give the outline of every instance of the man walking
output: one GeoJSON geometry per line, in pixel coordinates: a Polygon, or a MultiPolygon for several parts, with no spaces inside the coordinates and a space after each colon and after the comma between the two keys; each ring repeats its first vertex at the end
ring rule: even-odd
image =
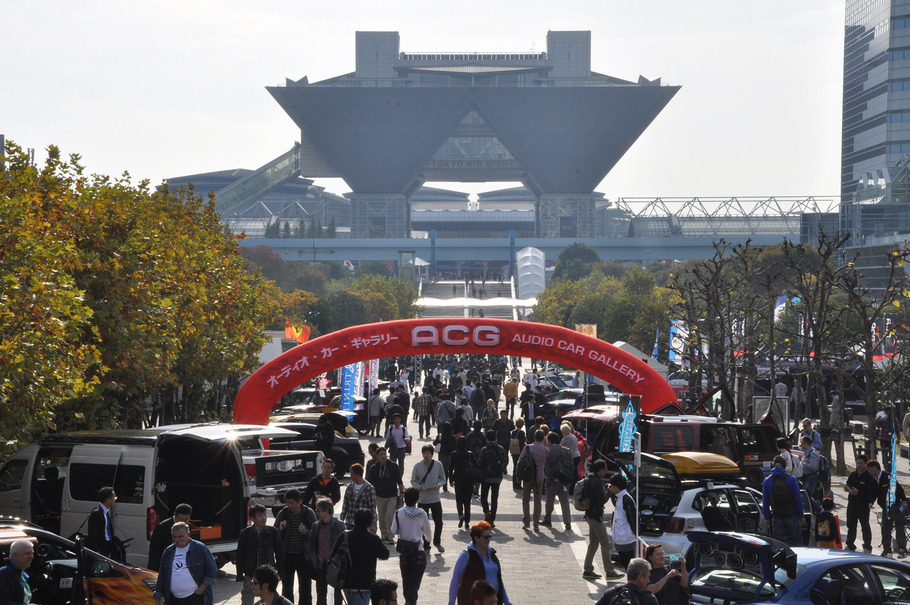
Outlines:
{"type": "Polygon", "coordinates": [[[545,480],[546,500],[543,525],[547,527],[552,527],[551,518],[557,496],[559,497],[565,532],[569,533],[571,529],[571,515],[569,505],[569,494],[566,487],[571,483],[572,477],[576,473],[571,454],[568,449],[559,444],[561,439],[560,435],[555,432],[550,432],[547,437],[549,448],[545,461],[545,480]]]}
{"type": "Polygon", "coordinates": [[[523,529],[529,529],[532,518],[530,512],[530,500],[533,493],[534,500],[533,517],[534,532],[539,531],[539,527],[541,508],[541,497],[545,476],[545,465],[548,449],[543,443],[545,436],[544,430],[537,430],[534,434],[534,442],[524,448],[519,457],[518,465],[520,466],[526,457],[531,457],[536,469],[534,480],[523,480],[522,506],[523,514],[523,529]]]}
{"type": "Polygon", "coordinates": [[[213,605],[213,587],[217,579],[218,569],[210,550],[201,542],[190,538],[190,528],[186,523],[178,522],[173,525],[171,530],[174,543],[163,552],[155,592],[156,604],[171,605],[213,605]]]}
{"type": "MultiPolygon", "coordinates": [[[[309,557],[314,569],[317,600],[316,605],[327,605],[327,594],[328,590],[327,575],[328,566],[334,546],[345,530],[344,524],[333,516],[334,506],[330,499],[324,497],[317,500],[315,512],[318,520],[311,528],[308,534],[308,541],[309,557]]],[[[334,605],[342,605],[342,590],[334,589],[334,605]]]]}
{"type": "Polygon", "coordinates": [[[606,460],[600,459],[591,464],[589,476],[584,485],[585,493],[584,497],[589,501],[589,508],[585,512],[584,516],[589,528],[589,540],[583,566],[583,578],[587,580],[595,580],[603,577],[595,572],[593,562],[596,551],[600,548],[603,567],[607,580],[614,580],[620,578],[621,574],[617,573],[612,562],[612,541],[604,524],[605,507],[609,498],[604,482],[607,472],[606,460]]]}
{"type": "Polygon", "coordinates": [[[845,488],[848,493],[847,514],[847,522],[848,530],[846,542],[847,549],[856,551],[857,522],[861,526],[863,552],[868,554],[872,552],[871,540],[870,511],[869,503],[874,500],[877,493],[877,488],[867,470],[868,457],[858,454],[855,459],[856,468],[848,477],[845,488]]]}
{"type": "Polygon", "coordinates": [[[424,439],[424,434],[428,439],[430,437],[431,415],[431,410],[434,403],[434,398],[430,394],[428,385],[421,388],[423,393],[414,399],[414,413],[418,426],[419,439],[424,439]]]}
{"type": "Polygon", "coordinates": [[[506,399],[505,404],[509,419],[513,418],[518,395],[518,378],[513,378],[507,381],[503,387],[503,394],[506,399]]]}
{"type": "Polygon", "coordinates": [[[384,415],[385,400],[380,394],[380,390],[377,386],[373,390],[368,402],[367,406],[369,417],[369,424],[368,435],[378,438],[381,434],[381,426],[384,415]]]}
{"type": "Polygon", "coordinates": [[[316,515],[310,507],[303,505],[300,493],[297,489],[291,488],[285,494],[286,506],[276,515],[274,525],[281,532],[282,586],[282,595],[293,603],[295,575],[299,586],[298,605],[312,605],[312,569],[308,558],[306,540],[310,529],[317,521],[316,515]]]}
{"type": "Polygon", "coordinates": [[[771,473],[763,482],[762,495],[762,507],[766,525],[771,528],[774,537],[786,542],[792,546],[802,546],[801,526],[805,525],[805,521],[799,484],[796,478],[786,472],[786,460],[781,456],[776,456],[773,461],[774,466],[771,473]]]}
{"type": "Polygon", "coordinates": [[[439,552],[444,553],[445,549],[441,543],[441,539],[443,527],[442,508],[440,490],[446,483],[446,477],[442,463],[433,460],[434,449],[433,445],[424,445],[421,450],[423,459],[421,463],[417,463],[413,469],[411,479],[411,486],[419,490],[419,507],[432,517],[434,524],[434,532],[433,543],[439,552]]]}
{"type": "Polygon", "coordinates": [[[391,527],[396,508],[398,498],[404,495],[404,487],[400,467],[388,458],[386,447],[379,447],[376,452],[377,462],[372,465],[367,475],[368,482],[375,488],[378,523],[381,540],[389,544],[395,543],[392,538],[391,527]]]}
{"type": "Polygon", "coordinates": [[[241,605],[252,605],[254,600],[252,583],[253,579],[253,572],[262,565],[278,566],[280,575],[283,563],[280,559],[281,537],[279,530],[272,526],[267,526],[267,511],[263,505],[254,505],[249,508],[252,524],[241,531],[238,539],[236,555],[236,580],[244,582],[241,591],[241,605]]]}

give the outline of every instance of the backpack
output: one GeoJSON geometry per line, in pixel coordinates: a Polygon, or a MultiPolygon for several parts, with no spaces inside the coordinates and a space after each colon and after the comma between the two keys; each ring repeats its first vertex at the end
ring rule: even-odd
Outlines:
{"type": "Polygon", "coordinates": [[[824,538],[829,538],[832,534],[832,525],[833,519],[826,516],[819,515],[816,526],[816,531],[817,537],[824,538]]]}
{"type": "Polygon", "coordinates": [[[561,484],[568,484],[572,482],[573,478],[577,478],[577,471],[570,453],[566,448],[562,448],[561,455],[559,458],[556,468],[554,469],[555,477],[561,484]]]}
{"type": "Polygon", "coordinates": [[[515,475],[519,480],[526,481],[536,481],[537,473],[536,461],[534,459],[532,454],[529,449],[530,446],[526,445],[525,448],[525,456],[519,460],[517,467],[515,471],[515,475]]]}
{"type": "Polygon", "coordinates": [[[793,513],[794,506],[791,493],[786,483],[786,477],[772,477],[773,484],[771,495],[771,507],[773,515],[778,516],[787,516],[793,513]]]}
{"type": "Polygon", "coordinates": [[[584,477],[575,484],[572,496],[575,509],[581,511],[587,511],[590,507],[590,500],[588,492],[589,481],[589,477],[584,477]]]}
{"type": "Polygon", "coordinates": [[[348,541],[348,531],[344,531],[343,537],[337,549],[332,555],[327,567],[326,574],[326,580],[328,584],[334,588],[339,589],[345,588],[352,567],[352,563],[348,541]]]}
{"type": "Polygon", "coordinates": [[[626,584],[608,589],[601,601],[607,605],[640,605],[639,597],[626,584]]]}
{"type": "Polygon", "coordinates": [[[481,453],[481,467],[485,478],[501,477],[503,473],[502,469],[501,458],[497,448],[489,446],[484,447],[481,453]]]}
{"type": "Polygon", "coordinates": [[[516,429],[512,431],[510,440],[509,449],[509,453],[516,456],[520,455],[522,446],[520,439],[517,435],[523,430],[521,429],[516,429]]]}

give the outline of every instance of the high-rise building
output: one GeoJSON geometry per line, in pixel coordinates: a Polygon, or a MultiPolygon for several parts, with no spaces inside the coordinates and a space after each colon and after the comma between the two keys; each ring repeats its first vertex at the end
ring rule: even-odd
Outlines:
{"type": "Polygon", "coordinates": [[[843,110],[842,124],[841,229],[852,234],[854,246],[878,245],[910,232],[910,0],[847,0],[845,24],[843,110]]]}

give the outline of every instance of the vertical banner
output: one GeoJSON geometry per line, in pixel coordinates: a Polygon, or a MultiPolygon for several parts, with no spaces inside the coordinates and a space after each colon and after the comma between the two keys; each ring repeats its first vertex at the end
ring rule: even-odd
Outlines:
{"type": "Polygon", "coordinates": [[[378,387],[379,379],[379,359],[371,359],[369,362],[369,369],[368,373],[369,379],[369,387],[371,394],[374,389],[378,387]]]}
{"type": "Polygon", "coordinates": [[[365,364],[362,360],[356,363],[354,386],[354,393],[361,396],[364,396],[364,376],[365,364]]]}
{"type": "Polygon", "coordinates": [[[652,358],[656,360],[658,359],[659,349],[659,339],[660,337],[659,326],[656,331],[655,341],[652,354],[652,358]]]}
{"type": "Polygon", "coordinates": [[[671,320],[669,339],[669,361],[679,364],[682,362],[685,350],[685,343],[688,337],[688,330],[682,320],[671,320]]]}
{"type": "Polygon", "coordinates": [[[358,363],[357,362],[346,365],[342,368],[342,375],[341,384],[342,388],[341,397],[341,410],[349,411],[353,411],[355,388],[355,381],[356,371],[358,363]]]}
{"type": "Polygon", "coordinates": [[[629,452],[633,451],[633,438],[637,431],[637,425],[636,421],[638,414],[636,403],[636,399],[630,397],[627,405],[625,409],[622,413],[622,421],[619,427],[619,452],[629,452]]]}

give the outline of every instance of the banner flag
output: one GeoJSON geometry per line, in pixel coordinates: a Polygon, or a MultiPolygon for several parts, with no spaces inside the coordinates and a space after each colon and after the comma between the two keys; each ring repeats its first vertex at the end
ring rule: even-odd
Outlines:
{"type": "Polygon", "coordinates": [[[342,369],[342,375],[341,410],[349,411],[353,411],[354,404],[355,384],[355,375],[358,362],[346,365],[342,369]]]}

